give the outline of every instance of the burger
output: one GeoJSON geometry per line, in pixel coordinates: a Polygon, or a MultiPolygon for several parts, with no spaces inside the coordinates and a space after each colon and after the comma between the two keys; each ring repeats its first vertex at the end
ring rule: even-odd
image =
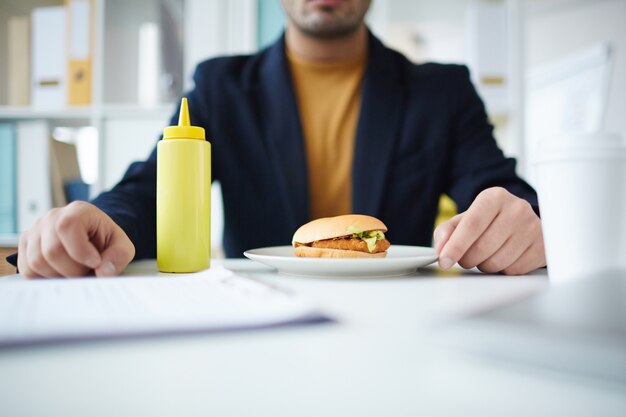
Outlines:
{"type": "Polygon", "coordinates": [[[377,218],[365,215],[351,214],[317,219],[303,225],[295,232],[292,241],[296,256],[301,257],[334,258],[382,258],[386,256],[390,243],[385,237],[384,233],[388,231],[384,223],[377,218]]]}

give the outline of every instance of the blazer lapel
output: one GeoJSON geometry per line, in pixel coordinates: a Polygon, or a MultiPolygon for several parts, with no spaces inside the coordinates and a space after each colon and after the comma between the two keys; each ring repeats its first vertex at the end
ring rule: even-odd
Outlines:
{"type": "Polygon", "coordinates": [[[260,114],[260,122],[263,127],[263,136],[268,150],[269,160],[269,167],[275,171],[277,182],[284,205],[287,209],[287,218],[293,230],[308,221],[309,211],[308,183],[305,152],[303,141],[303,135],[292,81],[286,57],[283,37],[267,51],[267,56],[261,63],[258,100],[256,104],[260,114]]]}
{"type": "Polygon", "coordinates": [[[369,63],[364,76],[362,91],[361,107],[358,124],[352,173],[353,195],[353,212],[377,216],[382,201],[387,174],[395,139],[399,133],[399,123],[401,118],[402,106],[404,96],[396,64],[397,58],[378,41],[374,36],[370,34],[370,54],[369,63]]]}

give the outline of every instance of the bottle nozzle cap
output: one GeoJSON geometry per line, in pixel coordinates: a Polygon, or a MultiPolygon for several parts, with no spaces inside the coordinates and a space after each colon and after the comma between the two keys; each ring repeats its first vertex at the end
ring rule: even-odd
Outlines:
{"type": "Polygon", "coordinates": [[[187,98],[183,97],[181,101],[178,126],[169,126],[164,129],[163,139],[194,139],[205,140],[205,133],[204,128],[191,125],[190,121],[187,98]]]}
{"type": "Polygon", "coordinates": [[[183,97],[181,101],[181,105],[179,113],[179,119],[178,126],[190,126],[189,112],[188,109],[188,102],[186,97],[183,97]]]}

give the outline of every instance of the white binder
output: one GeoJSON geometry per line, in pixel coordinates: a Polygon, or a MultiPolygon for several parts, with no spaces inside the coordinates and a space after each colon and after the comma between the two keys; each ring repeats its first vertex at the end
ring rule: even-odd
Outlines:
{"type": "Polygon", "coordinates": [[[67,102],[67,80],[66,13],[64,5],[63,6],[47,7],[35,8],[32,13],[32,31],[31,35],[32,43],[32,69],[31,102],[32,106],[38,108],[52,108],[57,109],[65,107],[67,102]]]}
{"type": "Polygon", "coordinates": [[[29,229],[37,219],[43,216],[52,206],[50,179],[50,164],[49,151],[50,135],[47,123],[42,120],[17,122],[17,167],[18,233],[29,229]]]}

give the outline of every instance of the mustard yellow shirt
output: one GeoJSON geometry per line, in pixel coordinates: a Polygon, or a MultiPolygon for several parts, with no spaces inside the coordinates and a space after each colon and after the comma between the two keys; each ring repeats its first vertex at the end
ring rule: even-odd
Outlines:
{"type": "Polygon", "coordinates": [[[287,56],[294,84],[305,145],[309,185],[310,215],[311,219],[352,213],[352,166],[356,132],[361,100],[361,83],[366,63],[366,50],[362,55],[341,62],[323,63],[308,61],[288,51],[287,56]]]}

